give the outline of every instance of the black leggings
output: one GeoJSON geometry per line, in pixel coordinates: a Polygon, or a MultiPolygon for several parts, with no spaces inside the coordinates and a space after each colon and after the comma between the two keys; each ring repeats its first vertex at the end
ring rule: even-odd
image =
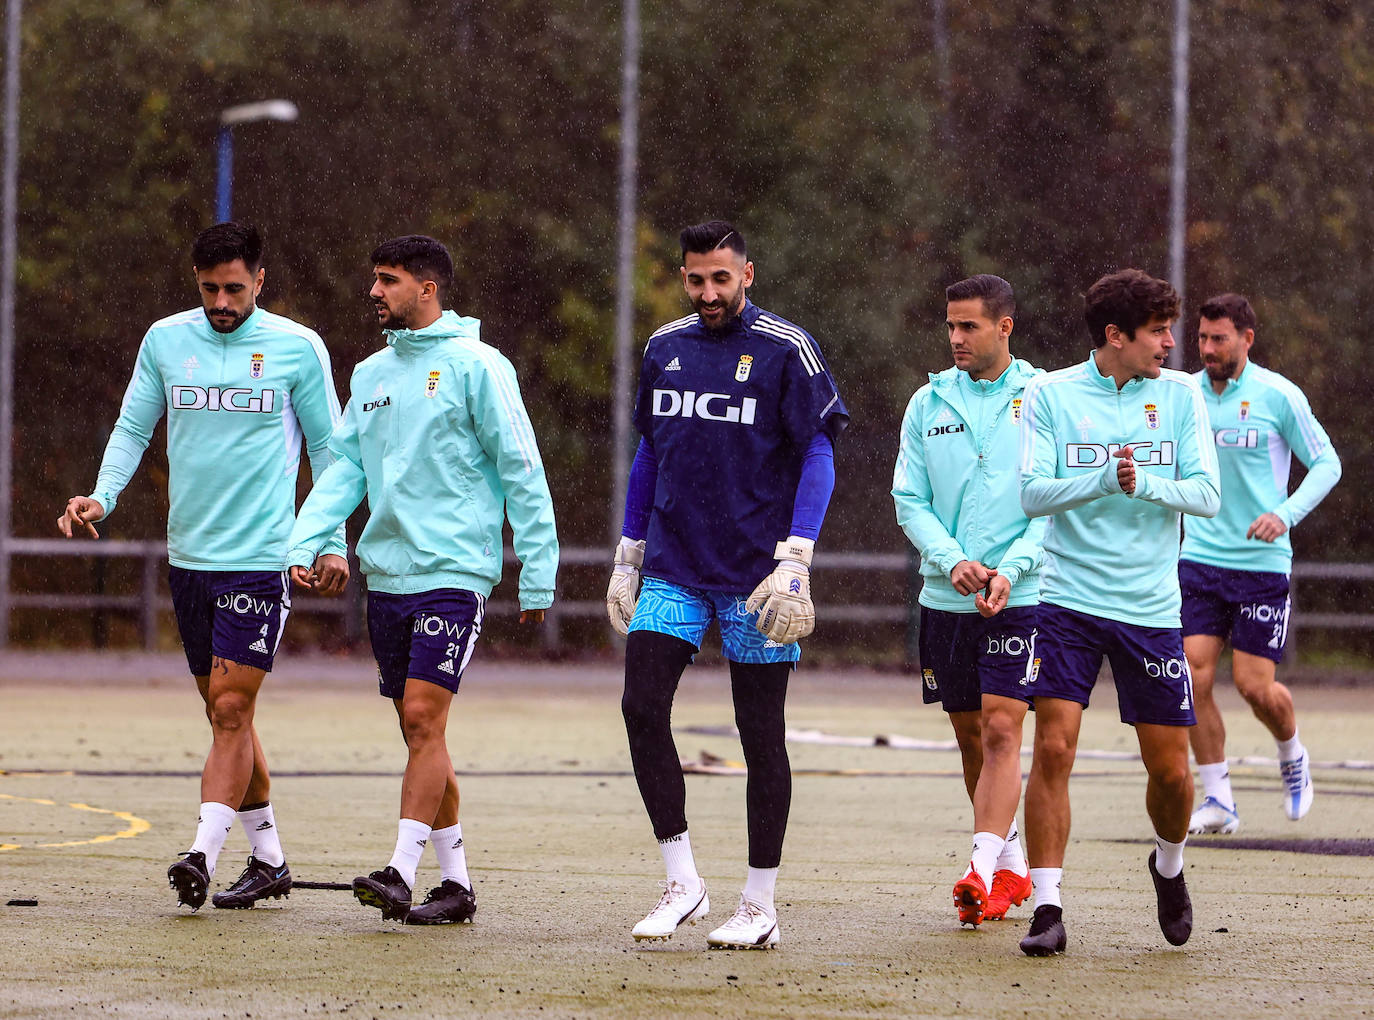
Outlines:
{"type": "MultiPolygon", "coordinates": [[[[671,708],[679,680],[696,649],[687,641],[650,631],[635,631],[629,635],[626,654],[626,677],[622,704],[635,776],[656,837],[661,840],[686,831],[684,776],[671,731],[671,708]]],[[[784,701],[792,663],[747,664],[729,662],[736,722],[748,771],[746,795],[750,868],[773,868],[779,866],[791,799],[791,769],[785,745],[784,701]]]]}

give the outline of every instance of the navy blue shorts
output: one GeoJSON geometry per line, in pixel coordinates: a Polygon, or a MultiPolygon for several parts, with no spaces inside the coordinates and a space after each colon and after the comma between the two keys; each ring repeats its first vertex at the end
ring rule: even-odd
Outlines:
{"type": "Polygon", "coordinates": [[[379,694],[396,700],[403,696],[408,676],[425,680],[453,692],[457,692],[462,674],[471,657],[481,628],[486,598],[473,592],[449,588],[408,595],[369,592],[367,610],[369,634],[379,673],[379,694]]]}
{"type": "Polygon", "coordinates": [[[990,619],[976,613],[954,613],[921,606],[919,652],[922,671],[924,704],[941,703],[946,712],[979,711],[983,693],[1029,701],[1029,677],[1035,656],[1037,606],[1009,607],[990,619]]]}
{"type": "Polygon", "coordinates": [[[1181,630],[1129,625],[1042,602],[1038,616],[1039,638],[1037,652],[1040,662],[1030,685],[1031,698],[1052,697],[1076,702],[1086,707],[1105,655],[1110,664],[1116,687],[1121,721],[1133,725],[1139,723],[1190,727],[1195,724],[1191,676],[1183,650],[1181,630]]]}
{"type": "Polygon", "coordinates": [[[1277,662],[1281,660],[1287,637],[1290,603],[1290,580],[1286,573],[1234,570],[1180,559],[1179,579],[1182,596],[1182,632],[1184,636],[1207,635],[1230,639],[1234,649],[1277,662]]]}
{"type": "Polygon", "coordinates": [[[210,675],[213,657],[270,672],[291,606],[288,574],[274,571],[237,572],[193,570],[170,566],[169,583],[175,614],[190,672],[198,678],[210,675]]]}

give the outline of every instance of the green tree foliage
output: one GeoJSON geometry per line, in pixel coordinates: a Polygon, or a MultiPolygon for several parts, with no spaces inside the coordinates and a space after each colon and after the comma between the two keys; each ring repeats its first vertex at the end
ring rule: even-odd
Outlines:
{"type": "MultiPolygon", "coordinates": [[[[299,104],[299,122],[238,127],[234,213],[261,225],[269,237],[267,305],[317,327],[330,345],[342,396],[353,364],[380,343],[366,300],[369,250],[388,235],[423,230],[450,242],[459,264],[455,307],[484,319],[484,335],[515,361],[546,457],[567,545],[604,542],[608,517],[621,6],[609,0],[448,0],[52,0],[26,7],[24,27],[15,527],[21,535],[47,535],[64,497],[88,490],[144,328],[194,301],[186,248],[213,216],[214,140],[219,110],[240,102],[282,96],[299,104]]],[[[678,228],[713,215],[735,219],[747,233],[758,269],[756,301],[808,327],[821,341],[855,417],[839,453],[840,483],[826,535],[831,548],[903,549],[887,495],[901,409],[927,373],[947,366],[942,287],[972,272],[1000,272],[1019,289],[1016,351],[1052,368],[1085,356],[1080,294],[1098,274],[1128,264],[1166,272],[1172,5],[1150,0],[1110,3],[878,0],[865,6],[789,0],[723,10],[702,0],[644,2],[636,330],[640,337],[686,309],[676,273],[678,228]]],[[[1349,0],[1304,4],[1225,0],[1194,5],[1187,295],[1191,304],[1222,288],[1251,294],[1262,318],[1255,358],[1302,384],[1346,459],[1346,482],[1296,535],[1300,554],[1348,557],[1374,553],[1374,524],[1356,503],[1374,472],[1366,347],[1374,207],[1374,78],[1368,6],[1349,0]]],[[[165,461],[158,438],[108,530],[123,537],[159,537],[165,520],[165,461]]],[[[1178,332],[1194,366],[1191,317],[1178,332]]]]}

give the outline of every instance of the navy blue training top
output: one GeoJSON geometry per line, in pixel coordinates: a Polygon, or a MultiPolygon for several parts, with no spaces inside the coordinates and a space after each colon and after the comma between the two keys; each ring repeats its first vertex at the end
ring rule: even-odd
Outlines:
{"type": "Polygon", "coordinates": [[[813,338],[800,328],[746,301],[740,316],[721,332],[709,331],[695,314],[661,326],[650,338],[644,353],[635,410],[635,426],[652,447],[658,466],[643,574],[688,587],[730,592],[750,592],[774,567],[774,545],[788,536],[804,455],[814,436],[823,430],[834,440],[850,420],[830,370],[813,338]]]}

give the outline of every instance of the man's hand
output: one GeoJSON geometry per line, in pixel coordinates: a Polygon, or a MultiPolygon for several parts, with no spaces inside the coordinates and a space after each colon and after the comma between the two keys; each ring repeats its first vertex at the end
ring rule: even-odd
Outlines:
{"type": "Polygon", "coordinates": [[[541,624],[544,620],[546,611],[542,609],[534,609],[530,610],[522,610],[519,619],[520,624],[541,624]]]}
{"type": "Polygon", "coordinates": [[[623,636],[628,636],[628,627],[634,615],[640,583],[640,572],[645,552],[645,541],[622,537],[616,549],[613,572],[609,581],[605,599],[608,618],[615,631],[623,636]]]}
{"type": "Polygon", "coordinates": [[[988,568],[978,561],[960,560],[951,571],[950,578],[956,591],[961,595],[966,596],[984,590],[997,572],[995,568],[988,568]]]}
{"type": "Polygon", "coordinates": [[[1273,512],[1265,512],[1255,519],[1249,527],[1246,535],[1247,539],[1254,538],[1262,541],[1271,543],[1287,532],[1288,528],[1280,518],[1273,512]]]}
{"type": "Polygon", "coordinates": [[[105,509],[99,502],[89,497],[77,496],[68,500],[64,513],[58,520],[57,525],[59,530],[66,538],[74,537],[74,526],[88,534],[90,538],[96,539],[100,536],[92,524],[105,516],[105,509]]]}
{"type": "Polygon", "coordinates": [[[1132,446],[1128,445],[1112,454],[1120,459],[1117,466],[1117,480],[1123,492],[1129,495],[1134,493],[1136,485],[1136,467],[1133,457],[1132,446]]]}
{"type": "Polygon", "coordinates": [[[746,611],[759,614],[754,626],[768,639],[786,644],[794,643],[812,632],[815,625],[815,609],[810,595],[809,572],[815,541],[791,535],[786,541],[777,543],[775,554],[779,566],[759,584],[746,602],[746,611]]]}
{"type": "Polygon", "coordinates": [[[316,586],[319,577],[313,568],[294,565],[289,568],[289,573],[292,580],[298,587],[312,591],[316,586]]]}
{"type": "Polygon", "coordinates": [[[1004,575],[995,574],[990,578],[985,592],[981,591],[975,596],[975,605],[979,613],[986,618],[991,618],[1001,611],[1007,604],[1011,590],[1011,583],[1004,575]]]}
{"type": "Polygon", "coordinates": [[[323,596],[335,596],[343,592],[350,578],[350,572],[347,560],[343,557],[336,554],[323,554],[316,559],[313,569],[316,591],[323,596]]]}

